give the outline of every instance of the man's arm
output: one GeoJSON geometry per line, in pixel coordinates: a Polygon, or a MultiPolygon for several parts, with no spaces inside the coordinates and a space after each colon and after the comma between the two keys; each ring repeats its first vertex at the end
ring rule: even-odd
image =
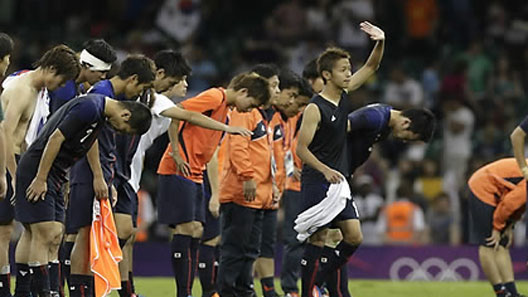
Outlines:
{"type": "Polygon", "coordinates": [[[3,123],[4,122],[0,123],[0,200],[4,199],[7,191],[6,174],[6,164],[5,159],[6,161],[5,144],[5,140],[3,128],[3,123]]]}
{"type": "Polygon", "coordinates": [[[357,71],[353,74],[351,80],[349,84],[348,91],[352,91],[357,89],[368,79],[376,72],[379,67],[381,61],[383,56],[385,39],[385,35],[383,31],[378,27],[373,25],[368,22],[363,22],[359,25],[361,30],[368,34],[371,39],[376,41],[375,46],[365,64],[357,71]]]}
{"type": "Polygon", "coordinates": [[[168,129],[168,134],[172,151],[171,155],[179,170],[184,176],[189,176],[191,172],[190,165],[182,159],[180,154],[179,147],[179,139],[178,137],[180,121],[176,119],[172,119],[171,123],[168,129]]]}
{"type": "Polygon", "coordinates": [[[91,147],[87,153],[87,159],[93,175],[93,186],[96,198],[101,199],[105,199],[109,197],[108,186],[105,181],[100,162],[100,158],[99,151],[98,141],[96,140],[91,147]]]}
{"type": "Polygon", "coordinates": [[[26,107],[28,101],[31,94],[28,92],[16,92],[12,89],[7,89],[1,94],[2,101],[9,100],[5,112],[5,119],[3,123],[4,127],[6,163],[7,168],[11,176],[15,178],[17,165],[15,157],[15,132],[26,107]]]}
{"type": "Polygon", "coordinates": [[[299,133],[296,153],[303,163],[321,172],[330,183],[338,183],[345,179],[339,172],[330,168],[317,159],[308,148],[309,145],[312,141],[321,119],[318,107],[314,104],[309,104],[305,109],[299,133]]]}
{"type": "Polygon", "coordinates": [[[236,127],[225,125],[225,124],[212,119],[200,113],[192,111],[188,111],[183,108],[179,105],[170,108],[160,113],[162,116],[170,118],[174,120],[182,120],[201,127],[213,130],[222,131],[232,134],[239,134],[245,136],[251,135],[250,131],[244,128],[240,127],[236,127]]]}
{"type": "Polygon", "coordinates": [[[211,196],[208,207],[212,215],[217,218],[219,217],[219,179],[218,174],[219,176],[218,165],[218,156],[219,146],[215,152],[213,156],[207,165],[207,174],[211,191],[211,196]]]}
{"type": "Polygon", "coordinates": [[[515,158],[522,173],[524,178],[528,180],[528,165],[526,161],[524,149],[525,147],[525,140],[526,134],[524,130],[519,126],[514,129],[515,130],[511,133],[510,138],[512,145],[515,158]]]}
{"type": "Polygon", "coordinates": [[[50,137],[47,143],[40,160],[38,170],[36,175],[31,184],[26,191],[27,199],[32,202],[36,202],[40,199],[44,200],[47,189],[47,181],[48,175],[52,165],[56,158],[59,152],[63,142],[65,141],[65,137],[59,129],[56,129],[50,137]]]}

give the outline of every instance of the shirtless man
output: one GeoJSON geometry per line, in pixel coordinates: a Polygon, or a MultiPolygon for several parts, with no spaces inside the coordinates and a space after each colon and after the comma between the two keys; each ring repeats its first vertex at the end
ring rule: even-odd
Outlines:
{"type": "MultiPolygon", "coordinates": [[[[14,177],[17,165],[16,160],[34,140],[39,130],[43,125],[49,112],[49,102],[48,91],[52,91],[64,84],[67,80],[74,79],[79,75],[80,65],[74,51],[64,45],[59,45],[49,50],[34,65],[37,69],[20,71],[7,78],[3,85],[4,91],[0,98],[5,114],[4,130],[6,147],[6,164],[9,176],[14,177]]],[[[27,225],[24,230],[16,251],[16,262],[18,272],[17,279],[17,290],[22,287],[29,286],[30,280],[29,266],[41,266],[45,263],[28,263],[29,246],[31,238],[27,225]]],[[[57,220],[47,225],[41,232],[47,233],[53,230],[62,230],[62,218],[56,218],[57,220]]],[[[14,185],[14,178],[10,184],[14,185]]],[[[57,232],[58,237],[62,232],[57,232]]]]}

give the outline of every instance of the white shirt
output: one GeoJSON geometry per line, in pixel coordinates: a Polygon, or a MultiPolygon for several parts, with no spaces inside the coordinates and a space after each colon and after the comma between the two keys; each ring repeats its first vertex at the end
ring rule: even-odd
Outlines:
{"type": "Polygon", "coordinates": [[[169,98],[164,95],[156,93],[155,96],[155,100],[151,110],[153,116],[151,125],[149,129],[145,134],[141,136],[136,153],[133,157],[131,165],[131,176],[128,182],[137,193],[140,187],[141,174],[143,169],[143,164],[146,150],[154,143],[155,139],[167,131],[171,123],[171,119],[166,117],[161,116],[161,113],[171,108],[177,106],[169,98]]]}
{"type": "Polygon", "coordinates": [[[384,102],[388,104],[401,108],[408,108],[408,106],[416,107],[420,107],[424,104],[423,91],[421,85],[417,81],[413,79],[406,79],[402,84],[398,84],[394,82],[389,82],[386,87],[384,95],[384,102]]]}
{"type": "Polygon", "coordinates": [[[471,135],[473,131],[475,118],[473,112],[468,108],[463,106],[454,111],[448,112],[446,115],[444,127],[444,152],[453,155],[469,157],[471,155],[472,149],[471,135]],[[450,122],[456,122],[464,125],[464,129],[456,134],[451,131],[448,126],[450,122]]]}

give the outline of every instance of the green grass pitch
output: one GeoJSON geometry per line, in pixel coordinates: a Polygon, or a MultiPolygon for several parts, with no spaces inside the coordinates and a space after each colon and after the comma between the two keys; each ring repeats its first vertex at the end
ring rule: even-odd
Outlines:
{"type": "MultiPolygon", "coordinates": [[[[459,297],[491,297],[495,296],[489,284],[483,281],[477,282],[402,282],[369,280],[352,280],[348,282],[352,297],[459,297]]],[[[172,278],[138,278],[134,278],[137,293],[149,297],[164,297],[175,296],[175,285],[172,278]]],[[[520,293],[524,294],[528,293],[528,281],[517,281],[517,287],[520,293]]],[[[199,283],[196,279],[193,291],[193,297],[201,297],[201,292],[199,283]]],[[[257,280],[255,282],[256,288],[258,296],[261,296],[260,285],[257,280]]],[[[276,287],[280,288],[278,279],[276,279],[276,287]]],[[[118,297],[117,292],[113,292],[112,297],[118,297]]],[[[282,296],[282,291],[277,292],[282,296]]]]}

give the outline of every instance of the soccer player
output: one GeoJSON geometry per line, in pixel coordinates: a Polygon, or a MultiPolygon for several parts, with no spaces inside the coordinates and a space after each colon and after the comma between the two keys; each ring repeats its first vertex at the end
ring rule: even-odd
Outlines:
{"type": "MultiPolygon", "coordinates": [[[[68,101],[80,95],[85,94],[88,88],[102,79],[106,78],[106,76],[116,58],[116,54],[113,48],[102,39],[93,39],[84,43],[80,56],[81,71],[76,79],[68,80],[63,87],[49,93],[50,101],[50,114],[54,113],[64,104],[68,101]]],[[[65,278],[69,284],[70,268],[70,260],[71,252],[75,239],[76,231],[69,230],[68,225],[69,217],[67,214],[65,224],[66,228],[65,232],[64,241],[60,257],[61,269],[59,273],[59,261],[53,257],[50,260],[50,282],[52,296],[56,295],[59,291],[62,291],[62,282],[65,278]],[[59,274],[64,278],[59,280],[59,274]]],[[[69,190],[69,184],[64,184],[65,195],[67,195],[69,190]]]]}
{"type": "MultiPolygon", "coordinates": [[[[10,202],[9,196],[12,192],[12,189],[6,197],[9,182],[6,181],[5,150],[5,142],[3,129],[0,125],[0,297],[11,297],[10,288],[11,287],[10,280],[9,245],[13,228],[14,209],[10,202]]],[[[3,78],[10,64],[10,59],[13,49],[14,43],[10,36],[4,33],[0,33],[0,76],[3,78]]],[[[3,123],[4,115],[0,105],[0,123],[3,123]]]]}
{"type": "MultiPolygon", "coordinates": [[[[194,276],[196,255],[198,244],[203,232],[204,212],[205,208],[204,204],[202,183],[205,166],[211,159],[219,143],[223,132],[208,130],[186,122],[180,125],[178,135],[169,134],[171,142],[168,146],[163,156],[158,169],[159,179],[158,206],[158,213],[159,221],[172,227],[171,259],[177,287],[178,296],[191,296],[192,280],[194,276]]],[[[234,78],[227,89],[219,88],[211,88],[194,97],[181,102],[181,106],[186,110],[200,112],[222,123],[226,121],[228,108],[232,107],[241,113],[248,112],[256,107],[267,103],[269,98],[267,81],[257,75],[251,74],[243,74],[234,78]]],[[[232,126],[240,126],[247,128],[242,124],[232,126]]]]}
{"type": "Polygon", "coordinates": [[[274,261],[276,237],[278,199],[281,197],[285,187],[286,175],[293,175],[293,165],[287,161],[292,160],[290,155],[286,161],[286,157],[291,143],[291,134],[288,119],[297,115],[300,110],[290,108],[299,95],[301,87],[301,78],[294,73],[288,70],[281,70],[279,77],[279,85],[280,93],[272,99],[271,109],[272,117],[270,121],[270,128],[273,134],[272,138],[273,142],[272,150],[273,152],[273,161],[276,167],[274,176],[275,190],[273,199],[263,207],[263,215],[261,241],[259,258],[255,262],[255,271],[260,280],[262,285],[263,295],[267,297],[277,296],[274,286],[274,274],[275,270],[274,261]],[[284,166],[288,164],[287,168],[284,166]]]}
{"type": "MultiPolygon", "coordinates": [[[[38,132],[43,125],[49,112],[49,102],[48,91],[53,91],[70,79],[76,78],[80,70],[80,66],[73,50],[64,45],[59,45],[49,50],[33,65],[38,67],[34,70],[25,70],[17,72],[6,79],[3,84],[4,90],[1,96],[2,106],[5,111],[4,133],[6,142],[6,165],[10,179],[15,176],[16,168],[16,160],[34,140],[38,132]]],[[[27,256],[31,241],[31,235],[26,225],[17,246],[16,260],[18,272],[17,283],[20,277],[23,281],[30,279],[26,277],[21,277],[22,273],[27,277],[31,271],[28,265],[27,256]]],[[[56,222],[49,222],[47,227],[57,229],[51,233],[63,231],[62,218],[58,217],[56,222]]],[[[54,247],[52,244],[49,252],[53,259],[54,247]]],[[[14,178],[10,181],[11,187],[15,182],[14,178]]],[[[54,240],[60,242],[60,235],[54,240]]]]}
{"type": "MultiPolygon", "coordinates": [[[[17,248],[17,258],[24,257],[22,263],[29,263],[33,271],[33,276],[39,296],[49,296],[49,285],[48,260],[50,245],[56,237],[61,235],[53,225],[56,221],[61,221],[64,217],[64,202],[62,198],[61,184],[66,182],[66,173],[76,160],[86,154],[91,159],[98,159],[96,139],[106,120],[116,130],[127,133],[144,133],[149,127],[151,116],[147,107],[139,103],[119,102],[101,95],[88,95],[71,101],[50,118],[48,122],[42,129],[39,136],[22,157],[17,170],[17,179],[15,195],[15,211],[17,220],[24,224],[26,236],[31,239],[29,243],[19,244],[17,248]]],[[[30,296],[29,272],[21,268],[16,281],[16,296],[30,296]]]]}
{"type": "Polygon", "coordinates": [[[299,277],[300,266],[303,250],[303,245],[296,238],[297,234],[293,228],[295,220],[300,211],[301,203],[300,193],[301,189],[301,175],[302,163],[295,152],[297,146],[298,132],[300,125],[302,112],[314,94],[312,87],[307,80],[303,80],[299,93],[299,95],[289,109],[299,111],[297,115],[288,119],[288,124],[289,136],[291,140],[289,147],[286,152],[285,167],[293,167],[293,172],[287,175],[285,190],[281,199],[284,210],[283,237],[284,241],[284,250],[281,274],[281,286],[283,291],[287,297],[298,297],[299,290],[297,285],[299,277]],[[287,156],[291,153],[291,157],[287,156]]]}
{"type": "Polygon", "coordinates": [[[469,178],[468,185],[471,191],[469,200],[470,220],[470,243],[478,245],[479,260],[485,275],[491,284],[497,297],[514,296],[521,296],[518,292],[514,280],[514,276],[509,249],[513,236],[513,225],[524,215],[527,196],[527,184],[514,158],[504,158],[488,164],[479,169],[469,178]]]}
{"type": "MultiPolygon", "coordinates": [[[[98,136],[98,147],[99,159],[81,158],[70,170],[70,206],[67,211],[70,219],[68,228],[72,231],[77,231],[77,234],[71,256],[70,292],[72,296],[78,294],[83,290],[92,291],[93,277],[89,268],[89,233],[92,220],[92,211],[94,198],[103,199],[110,197],[115,198],[116,192],[112,186],[116,156],[115,147],[115,131],[109,124],[104,126],[98,136]],[[90,162],[98,162],[99,166],[90,162]]],[[[131,55],[123,61],[116,76],[99,82],[93,86],[89,93],[101,94],[111,98],[126,100],[134,100],[150,86],[155,77],[155,67],[152,60],[142,55],[131,55]]]]}
{"type": "MultiPolygon", "coordinates": [[[[306,210],[322,201],[331,183],[342,183],[349,174],[346,151],[346,140],[347,116],[351,108],[346,95],[346,90],[352,91],[360,87],[378,68],[382,58],[385,38],[383,30],[367,22],[362,22],[359,27],[369,35],[371,39],[376,40],[376,44],[365,65],[352,75],[349,54],[341,49],[333,48],[328,49],[320,55],[317,61],[319,73],[326,83],[321,93],[314,97],[304,111],[298,140],[297,153],[303,164],[301,193],[303,204],[302,210],[306,210]]],[[[340,253],[339,261],[326,265],[329,271],[334,271],[349,259],[360,244],[362,236],[356,210],[352,203],[351,199],[347,199],[347,205],[334,220],[343,233],[344,239],[337,248],[340,253]]],[[[314,283],[320,256],[326,240],[326,228],[321,228],[310,236],[306,244],[302,263],[302,296],[309,297],[313,296],[314,283]]]]}
{"type": "MultiPolygon", "coordinates": [[[[250,132],[243,128],[228,126],[200,113],[186,110],[174,104],[167,96],[183,97],[186,92],[187,84],[186,80],[191,71],[190,66],[180,53],[172,50],[164,50],[157,53],[154,60],[157,69],[153,87],[157,93],[152,95],[153,104],[152,111],[155,120],[153,125],[146,134],[139,139],[135,136],[117,135],[117,160],[115,185],[118,193],[118,201],[115,208],[116,225],[120,242],[124,247],[124,257],[120,264],[122,283],[121,296],[130,296],[134,294],[134,289],[132,269],[132,250],[134,239],[133,233],[136,226],[137,204],[137,190],[139,190],[139,183],[145,151],[159,135],[167,131],[172,119],[176,121],[183,120],[195,125],[206,128],[231,133],[249,135],[250,132]],[[132,183],[128,182],[133,179],[132,183]]],[[[178,125],[171,125],[173,135],[178,133],[178,125]]]]}

